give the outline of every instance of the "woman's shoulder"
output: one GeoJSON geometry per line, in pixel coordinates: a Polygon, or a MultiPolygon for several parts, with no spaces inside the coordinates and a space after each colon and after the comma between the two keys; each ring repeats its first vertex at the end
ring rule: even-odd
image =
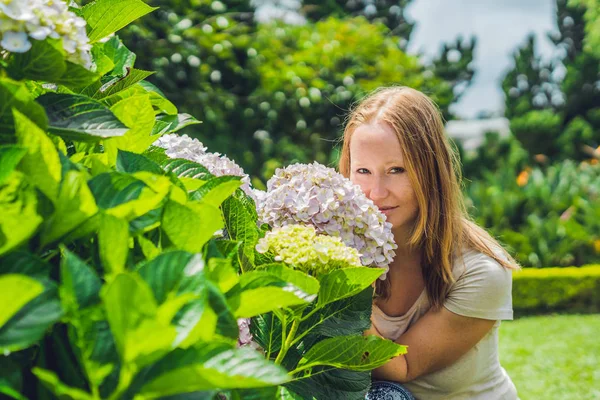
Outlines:
{"type": "MultiPolygon", "coordinates": [[[[509,283],[512,279],[512,271],[502,265],[494,258],[480,251],[468,248],[464,248],[458,255],[454,257],[453,264],[453,274],[455,281],[467,279],[483,279],[509,283]]],[[[504,251],[499,247],[493,249],[494,256],[499,259],[508,261],[504,251]]]]}
{"type": "Polygon", "coordinates": [[[512,319],[512,271],[506,268],[493,258],[481,252],[469,250],[456,257],[453,266],[453,273],[455,280],[451,286],[445,304],[446,308],[460,315],[488,319],[512,319]]]}

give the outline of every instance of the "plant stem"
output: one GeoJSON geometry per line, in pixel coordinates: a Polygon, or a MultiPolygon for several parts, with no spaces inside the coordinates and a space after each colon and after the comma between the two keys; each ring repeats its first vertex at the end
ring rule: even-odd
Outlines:
{"type": "Polygon", "coordinates": [[[285,355],[286,349],[285,351],[286,335],[286,317],[284,313],[280,319],[282,328],[282,333],[281,335],[282,341],[280,350],[274,362],[279,365],[281,361],[285,355]]]}
{"type": "Polygon", "coordinates": [[[301,367],[299,367],[289,372],[289,375],[294,375],[306,369],[312,368],[314,366],[310,364],[309,364],[301,367]]]}
{"type": "Polygon", "coordinates": [[[300,324],[300,319],[294,319],[292,326],[286,338],[283,332],[282,333],[282,339],[285,337],[285,341],[283,342],[282,347],[275,361],[276,364],[280,364],[289,349],[292,345],[293,340],[296,333],[300,324]]]}

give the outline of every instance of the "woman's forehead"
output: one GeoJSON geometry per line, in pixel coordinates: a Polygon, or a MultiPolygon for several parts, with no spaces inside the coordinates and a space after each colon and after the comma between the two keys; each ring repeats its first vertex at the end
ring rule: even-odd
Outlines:
{"type": "Polygon", "coordinates": [[[393,129],[387,124],[379,123],[377,124],[365,124],[358,127],[352,134],[350,145],[351,158],[359,158],[380,159],[386,161],[402,161],[402,150],[397,136],[393,129]]]}

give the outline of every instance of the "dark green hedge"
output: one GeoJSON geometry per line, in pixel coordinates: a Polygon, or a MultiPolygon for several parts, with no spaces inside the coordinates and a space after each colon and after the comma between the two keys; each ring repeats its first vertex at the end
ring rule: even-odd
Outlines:
{"type": "Polygon", "coordinates": [[[531,314],[555,312],[583,313],[600,312],[600,265],[591,265],[583,267],[549,268],[537,269],[527,268],[513,273],[513,308],[517,316],[531,314]]]}

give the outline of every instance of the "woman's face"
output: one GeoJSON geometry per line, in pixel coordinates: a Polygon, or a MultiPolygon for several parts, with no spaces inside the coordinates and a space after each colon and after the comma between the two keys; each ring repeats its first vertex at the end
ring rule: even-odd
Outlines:
{"type": "Polygon", "coordinates": [[[360,125],[351,136],[350,151],[350,178],[352,182],[359,185],[363,191],[387,217],[387,221],[391,223],[395,233],[400,231],[406,233],[410,231],[416,219],[418,212],[418,202],[405,167],[400,144],[394,131],[387,123],[378,123],[360,125]]]}

